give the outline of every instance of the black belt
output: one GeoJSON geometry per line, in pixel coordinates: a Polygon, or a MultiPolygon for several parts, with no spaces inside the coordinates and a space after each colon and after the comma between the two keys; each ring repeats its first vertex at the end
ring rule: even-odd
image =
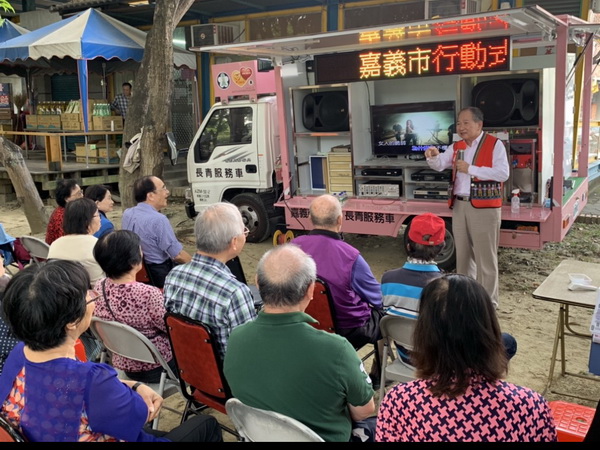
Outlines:
{"type": "Polygon", "coordinates": [[[457,195],[456,195],[455,199],[462,201],[468,201],[466,202],[470,201],[470,197],[469,196],[457,195]]]}

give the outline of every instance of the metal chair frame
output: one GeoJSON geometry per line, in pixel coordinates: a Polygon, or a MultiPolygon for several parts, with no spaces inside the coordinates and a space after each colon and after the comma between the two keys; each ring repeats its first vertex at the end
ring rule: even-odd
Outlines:
{"type": "MultiPolygon", "coordinates": [[[[182,422],[187,419],[189,414],[199,414],[207,408],[212,408],[222,413],[227,414],[225,406],[227,400],[232,397],[231,393],[223,372],[221,359],[218,353],[210,331],[203,323],[175,313],[167,312],[165,319],[167,330],[179,376],[180,390],[187,401],[182,416],[182,422]],[[184,342],[186,347],[181,347],[184,342]]],[[[234,430],[220,423],[222,429],[239,438],[239,434],[234,430]]]]}
{"type": "MultiPolygon", "coordinates": [[[[313,298],[304,312],[320,322],[311,324],[316,328],[336,334],[337,324],[335,313],[335,305],[326,281],[317,277],[313,294],[313,298]]],[[[361,358],[363,362],[372,356],[376,355],[377,345],[374,345],[374,349],[361,358]]],[[[359,351],[362,347],[354,349],[359,351]]]]}
{"type": "Polygon", "coordinates": [[[50,247],[46,242],[40,239],[36,238],[32,236],[21,236],[20,239],[22,244],[31,256],[33,262],[37,264],[44,261],[48,258],[48,254],[50,247]]]}
{"type": "Polygon", "coordinates": [[[245,404],[236,398],[230,398],[226,403],[227,414],[230,418],[239,434],[241,441],[254,442],[325,442],[322,438],[310,428],[294,418],[275,412],[252,407],[245,404]]]}
{"type": "Polygon", "coordinates": [[[396,343],[410,351],[413,349],[413,336],[416,319],[398,315],[387,315],[380,320],[380,328],[384,344],[381,372],[381,379],[379,401],[383,399],[385,392],[386,380],[392,380],[402,382],[410,381],[416,378],[415,369],[412,365],[405,363],[396,353],[396,343]],[[392,357],[393,362],[388,365],[388,356],[392,357]]]}
{"type": "MultiPolygon", "coordinates": [[[[173,372],[154,344],[145,336],[133,327],[119,322],[104,320],[93,316],[89,327],[93,335],[102,343],[105,348],[102,352],[100,362],[106,362],[107,356],[107,350],[111,352],[133,360],[160,365],[163,369],[159,383],[145,383],[157,392],[161,397],[165,398],[180,391],[178,378],[173,372]]],[[[152,429],[158,429],[159,418],[158,415],[153,422],[152,429]]],[[[121,378],[128,379],[123,371],[117,370],[121,378]]],[[[163,405],[163,407],[175,413],[181,412],[163,405]]]]}

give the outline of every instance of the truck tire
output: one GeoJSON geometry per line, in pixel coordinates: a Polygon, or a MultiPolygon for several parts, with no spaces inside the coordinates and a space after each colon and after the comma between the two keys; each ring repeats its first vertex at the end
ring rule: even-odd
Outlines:
{"type": "Polygon", "coordinates": [[[247,238],[247,242],[256,243],[264,241],[269,235],[270,227],[269,218],[265,207],[258,195],[250,193],[244,193],[234,197],[231,201],[239,210],[242,216],[244,224],[249,230],[247,238]]]}
{"type": "MultiPolygon", "coordinates": [[[[444,218],[446,228],[445,241],[445,245],[444,247],[435,260],[439,268],[446,272],[450,272],[454,270],[456,266],[456,250],[455,243],[452,231],[452,224],[451,219],[444,218]]],[[[408,242],[408,231],[410,228],[411,223],[409,223],[404,230],[404,241],[405,249],[408,242]]]]}

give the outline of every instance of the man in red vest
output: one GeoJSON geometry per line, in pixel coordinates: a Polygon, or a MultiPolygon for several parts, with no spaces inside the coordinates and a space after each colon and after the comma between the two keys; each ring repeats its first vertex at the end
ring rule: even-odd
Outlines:
{"type": "Polygon", "coordinates": [[[454,143],[442,154],[436,147],[429,147],[425,152],[428,164],[433,169],[439,171],[452,168],[453,174],[449,189],[449,205],[453,210],[452,229],[456,247],[457,273],[468,275],[474,278],[484,286],[497,307],[498,301],[498,264],[497,253],[499,242],[501,218],[501,208],[503,200],[503,182],[509,178],[509,165],[505,146],[501,141],[483,131],[483,114],[479,108],[468,107],[460,110],[456,126],[458,134],[463,140],[454,143]]]}

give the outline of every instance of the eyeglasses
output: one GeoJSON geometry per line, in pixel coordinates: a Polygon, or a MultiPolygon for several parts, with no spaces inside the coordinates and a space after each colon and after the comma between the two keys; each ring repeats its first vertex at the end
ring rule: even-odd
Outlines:
{"type": "Polygon", "coordinates": [[[82,189],[80,187],[77,191],[73,191],[71,194],[71,197],[83,197],[84,195],[84,193],[82,189]]]}
{"type": "Polygon", "coordinates": [[[163,191],[168,191],[168,189],[166,185],[165,185],[161,188],[155,189],[154,192],[163,191]]]}
{"type": "Polygon", "coordinates": [[[90,299],[86,301],[86,306],[91,303],[94,302],[96,302],[101,295],[96,291],[91,289],[87,291],[87,296],[85,297],[90,297],[90,299]]]}
{"type": "Polygon", "coordinates": [[[244,229],[243,234],[247,237],[249,234],[249,229],[246,227],[244,227],[244,229]]]}

